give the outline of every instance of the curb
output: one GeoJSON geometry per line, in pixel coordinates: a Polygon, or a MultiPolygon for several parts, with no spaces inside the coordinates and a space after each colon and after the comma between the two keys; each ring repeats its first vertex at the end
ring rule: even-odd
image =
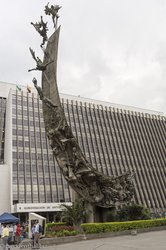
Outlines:
{"type": "MultiPolygon", "coordinates": [[[[166,230],[166,226],[159,226],[161,227],[143,228],[135,229],[118,232],[103,233],[93,234],[84,234],[73,236],[58,237],[52,238],[44,238],[40,240],[41,248],[46,248],[47,246],[56,245],[74,242],[86,240],[97,239],[102,238],[106,238],[119,236],[124,235],[131,235],[135,236],[139,233],[144,233],[148,232],[157,231],[166,230]]],[[[20,247],[22,249],[30,247],[32,247],[32,241],[28,239],[26,239],[21,242],[20,247]]]]}

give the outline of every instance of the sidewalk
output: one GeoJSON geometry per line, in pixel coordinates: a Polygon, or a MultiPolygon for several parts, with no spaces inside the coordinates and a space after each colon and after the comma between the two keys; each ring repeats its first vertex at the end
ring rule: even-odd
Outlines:
{"type": "Polygon", "coordinates": [[[106,238],[94,240],[90,240],[61,245],[53,246],[46,248],[48,250],[96,250],[165,250],[166,248],[166,231],[159,231],[157,232],[151,232],[138,234],[137,236],[133,236],[131,235],[106,238]]]}
{"type": "MultiPolygon", "coordinates": [[[[135,236],[129,235],[119,236],[115,237],[105,238],[90,240],[80,241],[72,243],[68,243],[64,244],[49,246],[41,246],[41,249],[52,250],[105,250],[165,250],[166,248],[166,231],[164,230],[165,231],[160,231],[141,233],[135,236]]],[[[20,249],[20,248],[12,246],[11,246],[10,250],[14,249],[16,250],[20,249]]],[[[27,247],[26,247],[25,249],[32,249],[27,247]]]]}

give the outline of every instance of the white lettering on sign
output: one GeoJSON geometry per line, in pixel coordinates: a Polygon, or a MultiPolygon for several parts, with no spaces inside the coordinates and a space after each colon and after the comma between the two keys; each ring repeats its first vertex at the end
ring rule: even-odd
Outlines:
{"type": "MultiPolygon", "coordinates": [[[[16,212],[27,212],[34,211],[32,212],[39,211],[59,211],[63,210],[61,208],[61,204],[57,203],[58,204],[53,203],[55,204],[47,204],[49,203],[43,204],[44,203],[40,204],[22,204],[18,203],[20,204],[15,204],[13,207],[13,211],[16,212]]],[[[65,203],[70,205],[72,203],[65,203]]]]}

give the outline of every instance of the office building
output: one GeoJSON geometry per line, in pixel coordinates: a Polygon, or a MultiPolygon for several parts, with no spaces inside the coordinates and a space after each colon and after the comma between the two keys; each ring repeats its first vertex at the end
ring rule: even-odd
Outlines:
{"type": "MultiPolygon", "coordinates": [[[[107,175],[119,175],[127,171],[135,171],[134,182],[135,189],[134,202],[147,206],[155,213],[161,213],[166,210],[166,180],[165,176],[166,170],[166,118],[162,113],[89,99],[73,96],[61,94],[61,99],[67,119],[88,161],[99,171],[107,175]]],[[[69,187],[67,182],[63,177],[57,164],[54,158],[46,136],[42,111],[42,103],[39,99],[35,89],[29,92],[25,86],[19,87],[13,84],[0,82],[0,160],[1,182],[0,199],[5,201],[0,206],[0,212],[8,211],[16,214],[23,218],[30,212],[36,212],[47,217],[50,220],[56,220],[56,211],[62,210],[60,206],[63,203],[71,204],[72,198],[72,191],[69,187]]]]}

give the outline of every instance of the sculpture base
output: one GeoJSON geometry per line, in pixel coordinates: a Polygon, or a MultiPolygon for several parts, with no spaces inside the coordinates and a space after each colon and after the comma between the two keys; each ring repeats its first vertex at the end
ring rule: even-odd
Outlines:
{"type": "Polygon", "coordinates": [[[110,208],[106,208],[102,207],[94,206],[90,204],[87,204],[87,211],[88,217],[87,215],[86,222],[89,223],[93,223],[108,222],[108,212],[112,211],[111,210],[110,208]]]}
{"type": "MultiPolygon", "coordinates": [[[[92,223],[107,222],[108,220],[108,214],[111,210],[111,208],[107,208],[95,206],[87,202],[86,203],[86,208],[87,212],[86,223],[92,223]]],[[[78,194],[73,190],[72,191],[72,200],[74,201],[79,198],[80,198],[80,195],[78,194]]],[[[114,209],[113,207],[112,209],[114,209]]]]}

